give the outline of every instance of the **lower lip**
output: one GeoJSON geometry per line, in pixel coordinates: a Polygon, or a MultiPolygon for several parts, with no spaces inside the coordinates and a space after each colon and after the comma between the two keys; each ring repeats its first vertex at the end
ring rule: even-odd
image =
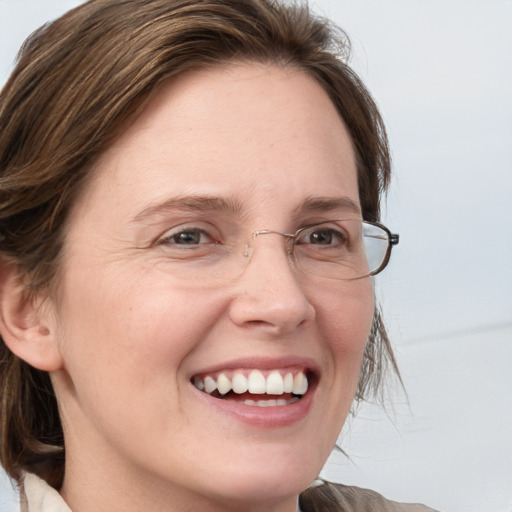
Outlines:
{"type": "Polygon", "coordinates": [[[304,419],[308,414],[312,405],[316,386],[311,386],[303,397],[299,400],[289,405],[262,407],[247,405],[243,403],[215,398],[205,393],[194,388],[202,400],[212,407],[219,413],[233,418],[244,423],[263,428],[280,428],[292,425],[304,419]]]}

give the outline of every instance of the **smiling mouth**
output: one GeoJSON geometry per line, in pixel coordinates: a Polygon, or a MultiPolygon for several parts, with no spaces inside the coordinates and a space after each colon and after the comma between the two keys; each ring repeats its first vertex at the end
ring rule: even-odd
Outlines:
{"type": "Polygon", "coordinates": [[[228,400],[250,406],[263,407],[288,406],[298,401],[308,392],[309,381],[313,376],[304,370],[277,370],[263,371],[256,369],[241,369],[237,370],[223,371],[212,374],[197,375],[192,378],[193,385],[199,390],[217,399],[228,400]]]}

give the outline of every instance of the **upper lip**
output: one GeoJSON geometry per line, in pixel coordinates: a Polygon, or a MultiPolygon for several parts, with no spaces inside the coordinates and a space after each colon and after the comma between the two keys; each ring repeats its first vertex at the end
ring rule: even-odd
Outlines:
{"type": "Polygon", "coordinates": [[[249,369],[270,370],[277,370],[291,368],[298,368],[306,372],[319,373],[319,368],[317,363],[311,358],[292,355],[290,356],[276,358],[264,357],[245,357],[217,363],[210,366],[198,369],[191,374],[190,379],[198,375],[211,374],[225,370],[249,369]]]}

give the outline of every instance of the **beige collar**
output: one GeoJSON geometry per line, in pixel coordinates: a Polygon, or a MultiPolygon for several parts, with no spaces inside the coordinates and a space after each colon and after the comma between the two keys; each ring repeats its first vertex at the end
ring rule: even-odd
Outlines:
{"type": "Polygon", "coordinates": [[[57,491],[50,486],[43,480],[31,473],[25,473],[20,494],[20,512],[71,512],[71,510],[57,491]]]}

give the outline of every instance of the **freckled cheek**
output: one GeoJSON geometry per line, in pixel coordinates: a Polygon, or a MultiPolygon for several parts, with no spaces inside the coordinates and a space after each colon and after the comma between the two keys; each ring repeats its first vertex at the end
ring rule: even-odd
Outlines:
{"type": "MultiPolygon", "coordinates": [[[[141,378],[150,374],[159,367],[177,368],[186,356],[190,352],[204,340],[219,317],[219,301],[211,294],[201,294],[193,293],[164,280],[146,282],[140,280],[111,294],[99,303],[93,301],[89,305],[101,316],[96,319],[96,331],[98,336],[109,340],[110,347],[105,347],[106,357],[112,357],[111,351],[116,346],[120,351],[118,355],[137,371],[141,378]],[[145,368],[145,372],[140,372],[140,368],[145,368]]],[[[167,370],[166,375],[171,376],[167,370]]]]}
{"type": "Polygon", "coordinates": [[[157,409],[166,410],[170,399],[178,390],[180,379],[179,371],[184,359],[200,342],[208,325],[207,315],[199,322],[199,305],[188,296],[166,293],[162,289],[152,293],[140,288],[124,289],[123,293],[99,294],[90,289],[84,290],[79,301],[68,302],[63,318],[69,319],[63,326],[61,337],[66,345],[63,354],[72,385],[81,401],[95,411],[96,404],[111,400],[120,406],[122,414],[126,413],[122,404],[130,403],[132,407],[145,408],[149,402],[157,409]]]}

